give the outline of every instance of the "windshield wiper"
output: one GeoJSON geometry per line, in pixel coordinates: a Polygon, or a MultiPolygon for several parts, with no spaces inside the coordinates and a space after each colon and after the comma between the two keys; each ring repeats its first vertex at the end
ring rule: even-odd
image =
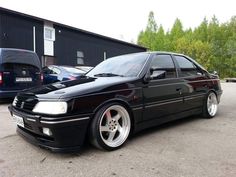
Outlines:
{"type": "Polygon", "coordinates": [[[93,75],[96,77],[112,77],[116,76],[125,77],[122,75],[111,73],[101,73],[93,75]]]}

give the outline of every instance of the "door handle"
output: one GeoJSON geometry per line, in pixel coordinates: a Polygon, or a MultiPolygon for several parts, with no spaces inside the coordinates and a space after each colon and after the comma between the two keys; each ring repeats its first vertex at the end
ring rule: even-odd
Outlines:
{"type": "Polygon", "coordinates": [[[180,96],[182,93],[182,88],[176,88],[176,91],[179,92],[180,96]]]}
{"type": "Polygon", "coordinates": [[[182,88],[176,88],[176,91],[178,91],[182,90],[182,88]]]}

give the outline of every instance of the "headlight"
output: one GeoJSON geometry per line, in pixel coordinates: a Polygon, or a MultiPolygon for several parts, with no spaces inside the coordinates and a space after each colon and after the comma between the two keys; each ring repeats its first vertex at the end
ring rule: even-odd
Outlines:
{"type": "Polygon", "coordinates": [[[33,110],[33,112],[47,114],[57,115],[58,114],[63,114],[67,112],[67,107],[68,107],[66,102],[51,102],[41,101],[43,102],[38,102],[35,106],[33,110]]]}

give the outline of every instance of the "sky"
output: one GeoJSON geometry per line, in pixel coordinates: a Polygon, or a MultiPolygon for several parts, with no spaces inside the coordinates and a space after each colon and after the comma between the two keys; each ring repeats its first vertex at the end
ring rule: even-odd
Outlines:
{"type": "Polygon", "coordinates": [[[145,28],[147,24],[148,15],[150,11],[154,11],[155,18],[158,25],[162,24],[165,30],[171,29],[172,26],[176,18],[179,18],[182,22],[185,29],[190,27],[193,28],[199,25],[202,21],[204,17],[211,19],[215,15],[221,23],[228,21],[231,17],[236,15],[236,0],[141,0],[74,0],[0,0],[0,6],[6,8],[39,17],[54,21],[78,28],[103,35],[129,42],[136,42],[139,32],[145,28]]]}

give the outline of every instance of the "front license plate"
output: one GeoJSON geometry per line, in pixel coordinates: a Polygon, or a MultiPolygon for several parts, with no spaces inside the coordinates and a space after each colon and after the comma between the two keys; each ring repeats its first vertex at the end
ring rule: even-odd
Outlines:
{"type": "Polygon", "coordinates": [[[30,77],[20,78],[22,77],[17,77],[16,80],[16,82],[32,82],[32,78],[30,77]]]}
{"type": "Polygon", "coordinates": [[[18,116],[13,114],[13,121],[17,123],[16,124],[22,127],[24,127],[24,121],[22,117],[18,116]]]}

